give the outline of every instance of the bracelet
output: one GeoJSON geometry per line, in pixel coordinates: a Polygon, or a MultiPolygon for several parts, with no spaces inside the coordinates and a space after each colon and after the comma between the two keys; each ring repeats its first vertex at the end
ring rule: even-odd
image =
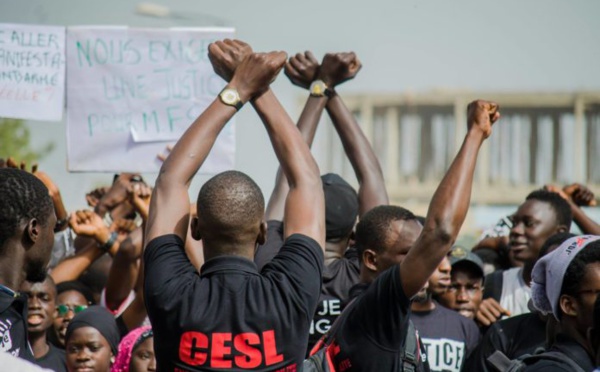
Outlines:
{"type": "Polygon", "coordinates": [[[116,242],[118,235],[116,232],[112,232],[108,240],[108,241],[103,244],[102,245],[98,244],[98,248],[104,252],[108,252],[115,242],[116,242]]]}

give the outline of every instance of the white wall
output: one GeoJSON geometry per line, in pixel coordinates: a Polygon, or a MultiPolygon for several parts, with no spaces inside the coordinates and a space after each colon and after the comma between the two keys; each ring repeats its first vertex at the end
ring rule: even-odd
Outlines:
{"type": "MultiPolygon", "coordinates": [[[[250,42],[255,50],[281,49],[291,53],[309,49],[320,55],[327,51],[355,50],[365,65],[357,79],[342,88],[340,92],[383,92],[420,91],[435,89],[458,89],[508,91],[570,91],[583,89],[600,90],[600,21],[600,0],[514,0],[492,1],[442,0],[374,0],[370,1],[306,0],[299,2],[267,0],[242,1],[156,0],[190,19],[158,19],[142,17],[134,13],[136,0],[0,0],[0,22],[73,25],[112,24],[140,27],[197,26],[223,25],[237,27],[239,38],[250,42]]],[[[112,175],[67,174],[65,165],[66,161],[64,123],[32,122],[33,142],[39,145],[51,140],[57,144],[55,151],[41,162],[41,168],[55,175],[70,209],[86,206],[82,194],[93,186],[108,182],[112,179],[112,175]]],[[[266,136],[251,108],[247,106],[238,117],[237,168],[246,172],[256,179],[267,197],[270,193],[277,164],[266,136]]],[[[298,100],[304,93],[290,85],[282,74],[275,84],[275,91],[294,118],[299,114],[298,100]]],[[[318,161],[327,149],[322,137],[314,146],[318,161]]],[[[193,195],[197,192],[200,179],[193,187],[193,195]]]]}

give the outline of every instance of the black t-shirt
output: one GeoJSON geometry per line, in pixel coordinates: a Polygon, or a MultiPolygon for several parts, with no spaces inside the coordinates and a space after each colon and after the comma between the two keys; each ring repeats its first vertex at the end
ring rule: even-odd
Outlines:
{"type": "MultiPolygon", "coordinates": [[[[395,265],[378,276],[376,280],[363,291],[347,308],[348,314],[340,319],[341,323],[332,336],[331,354],[336,370],[348,372],[357,371],[370,371],[377,372],[400,371],[402,364],[401,354],[406,338],[410,315],[410,301],[403,291],[400,277],[399,266],[395,265]]],[[[429,371],[423,355],[419,353],[418,357],[419,363],[417,371],[429,371]]]]}
{"type": "Polygon", "coordinates": [[[67,372],[66,359],[65,351],[57,348],[51,344],[47,344],[49,345],[49,350],[47,354],[40,358],[37,358],[34,363],[39,366],[43,368],[49,369],[56,372],[67,372]]]}
{"type": "Polygon", "coordinates": [[[345,304],[350,297],[350,290],[359,280],[359,271],[358,254],[355,248],[349,248],[345,253],[344,257],[336,260],[326,266],[323,275],[323,284],[317,310],[314,315],[309,331],[309,336],[308,351],[310,351],[316,343],[329,329],[341,313],[345,304]]]}
{"type": "MultiPolygon", "coordinates": [[[[564,335],[558,334],[555,341],[555,344],[548,350],[561,353],[581,367],[585,371],[592,372],[595,368],[593,361],[583,347],[576,341],[564,335]]],[[[536,363],[526,367],[523,372],[545,372],[549,371],[556,372],[573,372],[573,369],[567,363],[550,360],[539,360],[536,363]]]]}
{"type": "Polygon", "coordinates": [[[147,246],[144,254],[145,266],[145,299],[149,317],[153,327],[156,357],[159,371],[241,371],[245,370],[266,371],[292,371],[302,363],[307,342],[309,325],[316,307],[320,290],[323,260],[322,249],[316,241],[304,235],[296,234],[288,238],[275,258],[263,267],[260,274],[252,261],[237,256],[222,256],[207,261],[198,273],[185,254],[183,241],[175,235],[165,235],[152,240],[147,246]]]}
{"type": "Polygon", "coordinates": [[[3,286],[0,286],[0,352],[7,352],[14,356],[31,361],[34,360],[27,338],[27,296],[18,294],[3,286]]]}
{"type": "MultiPolygon", "coordinates": [[[[348,300],[350,289],[358,283],[360,270],[358,251],[354,248],[348,248],[345,253],[343,258],[337,259],[326,266],[323,272],[323,279],[321,293],[315,313],[309,329],[308,351],[310,351],[316,343],[329,329],[335,320],[341,313],[343,304],[348,300]]],[[[267,240],[265,244],[258,246],[254,259],[259,270],[276,256],[283,244],[283,221],[271,220],[267,224],[267,240]]]]}
{"type": "Polygon", "coordinates": [[[467,359],[464,368],[465,371],[474,371],[491,372],[496,370],[487,360],[496,350],[500,351],[506,355],[509,359],[516,359],[525,354],[533,354],[536,350],[545,346],[546,338],[546,323],[535,313],[527,313],[493,323],[487,331],[479,345],[467,359]]]}
{"type": "Polygon", "coordinates": [[[473,320],[467,318],[454,311],[445,308],[436,302],[434,310],[423,312],[412,312],[411,319],[415,325],[425,346],[428,365],[431,371],[444,371],[459,372],[466,357],[474,350],[478,343],[480,338],[479,329],[473,320]]]}

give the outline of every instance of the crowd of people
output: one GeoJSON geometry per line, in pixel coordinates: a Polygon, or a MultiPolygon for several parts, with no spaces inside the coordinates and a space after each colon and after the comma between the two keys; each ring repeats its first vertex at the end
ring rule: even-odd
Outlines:
{"type": "Polygon", "coordinates": [[[237,40],[222,40],[209,45],[208,56],[216,72],[228,85],[190,126],[165,159],[153,187],[138,174],[116,174],[111,185],[91,190],[85,196],[89,209],[69,212],[63,203],[59,187],[46,172],[10,158],[0,160],[0,365],[2,371],[195,371],[246,370],[284,372],[305,371],[592,371],[600,365],[600,227],[581,207],[596,205],[595,196],[585,185],[544,186],[532,191],[510,217],[502,218],[473,248],[455,245],[468,210],[477,155],[500,118],[500,107],[494,102],[478,100],[468,104],[466,135],[455,157],[431,199],[426,217],[389,203],[383,173],[374,152],[352,113],[347,109],[336,87],[354,78],[362,66],[355,53],[327,53],[320,63],[310,51],[289,57],[283,52],[255,53],[249,45],[237,40]],[[245,104],[251,105],[262,121],[280,165],[271,196],[266,204],[258,184],[241,171],[226,171],[211,178],[201,187],[196,202],[189,201],[188,188],[223,127],[245,104]],[[324,109],[329,115],[359,182],[357,191],[337,174],[321,174],[309,150],[324,109]],[[310,92],[296,126],[269,87],[283,69],[291,83],[310,92]],[[573,221],[584,235],[571,234],[573,221]]]}

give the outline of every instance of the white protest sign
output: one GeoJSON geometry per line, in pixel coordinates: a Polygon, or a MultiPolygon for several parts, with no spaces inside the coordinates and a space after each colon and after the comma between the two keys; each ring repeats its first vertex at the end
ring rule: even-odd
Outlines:
{"type": "Polygon", "coordinates": [[[64,105],[65,55],[65,27],[16,24],[0,24],[0,117],[40,120],[61,121],[64,105]]]}
{"type": "MultiPolygon", "coordinates": [[[[67,31],[67,121],[68,167],[70,171],[124,171],[147,172],[158,171],[161,164],[156,155],[164,150],[167,143],[176,142],[195,119],[217,96],[226,83],[214,73],[207,55],[209,44],[216,40],[233,37],[234,29],[137,29],[122,27],[70,27],[67,31]]],[[[233,167],[235,144],[234,122],[230,122],[219,136],[207,160],[201,169],[202,173],[216,173],[233,167]]]]}

